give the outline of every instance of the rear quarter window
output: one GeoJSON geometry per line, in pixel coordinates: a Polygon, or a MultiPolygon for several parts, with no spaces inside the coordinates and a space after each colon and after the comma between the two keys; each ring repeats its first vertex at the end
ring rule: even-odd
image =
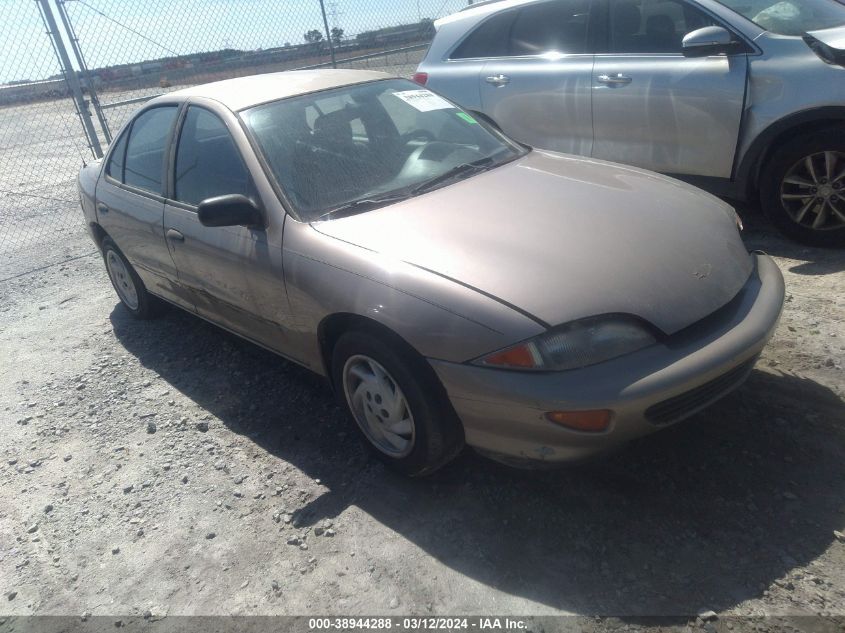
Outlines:
{"type": "Polygon", "coordinates": [[[516,15],[516,11],[506,11],[492,16],[484,21],[471,32],[455,50],[450,59],[466,59],[477,58],[500,57],[508,55],[508,44],[510,36],[510,30],[516,15]]]}

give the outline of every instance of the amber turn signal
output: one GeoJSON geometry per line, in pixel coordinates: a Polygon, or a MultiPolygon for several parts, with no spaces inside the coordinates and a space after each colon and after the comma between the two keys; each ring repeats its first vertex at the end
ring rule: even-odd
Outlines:
{"type": "Polygon", "coordinates": [[[487,365],[518,368],[534,368],[538,366],[538,356],[529,343],[512,347],[500,352],[492,354],[485,358],[483,362],[487,365]]]}
{"type": "Polygon", "coordinates": [[[571,411],[550,411],[545,413],[544,417],[549,421],[571,429],[587,432],[601,432],[606,430],[609,426],[612,414],[610,410],[604,409],[599,410],[571,411]]]}

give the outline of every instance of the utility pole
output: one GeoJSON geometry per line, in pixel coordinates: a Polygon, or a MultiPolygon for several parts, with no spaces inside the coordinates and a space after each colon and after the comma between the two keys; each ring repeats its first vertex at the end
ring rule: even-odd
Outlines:
{"type": "Polygon", "coordinates": [[[330,2],[329,7],[328,15],[330,18],[330,24],[332,28],[338,27],[338,16],[344,15],[343,12],[337,11],[337,2],[330,2]]]}
{"type": "Polygon", "coordinates": [[[332,40],[331,34],[328,23],[324,2],[324,0],[319,0],[326,36],[329,45],[332,67],[337,68],[336,60],[335,55],[334,44],[332,40]]]}

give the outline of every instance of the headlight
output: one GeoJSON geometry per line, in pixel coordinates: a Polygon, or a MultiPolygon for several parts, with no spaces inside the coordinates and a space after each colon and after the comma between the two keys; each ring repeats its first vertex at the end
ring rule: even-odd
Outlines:
{"type": "Polygon", "coordinates": [[[633,352],[656,343],[656,338],[640,321],[632,317],[614,315],[584,319],[553,328],[531,339],[485,356],[473,362],[478,365],[521,370],[558,371],[588,366],[633,352]]]}

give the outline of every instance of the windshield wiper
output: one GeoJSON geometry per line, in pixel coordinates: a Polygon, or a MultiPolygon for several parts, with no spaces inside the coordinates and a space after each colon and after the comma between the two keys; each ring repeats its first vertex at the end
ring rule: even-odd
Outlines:
{"type": "Polygon", "coordinates": [[[462,163],[453,167],[442,174],[423,182],[413,188],[410,192],[412,196],[429,191],[439,185],[460,175],[465,174],[483,171],[492,163],[494,159],[491,155],[482,159],[467,163],[462,163]]]}
{"type": "Polygon", "coordinates": [[[393,194],[389,195],[370,197],[352,201],[338,206],[328,210],[317,217],[315,221],[323,220],[331,218],[334,219],[347,216],[363,210],[365,208],[371,208],[406,199],[409,195],[405,194],[400,195],[393,194]]]}
{"type": "Polygon", "coordinates": [[[371,208],[407,199],[430,190],[445,182],[465,173],[472,173],[486,170],[495,160],[495,156],[489,156],[472,162],[456,165],[445,172],[400,193],[392,193],[379,196],[372,196],[348,202],[328,210],[319,215],[314,221],[340,218],[359,212],[367,208],[371,208]]]}

